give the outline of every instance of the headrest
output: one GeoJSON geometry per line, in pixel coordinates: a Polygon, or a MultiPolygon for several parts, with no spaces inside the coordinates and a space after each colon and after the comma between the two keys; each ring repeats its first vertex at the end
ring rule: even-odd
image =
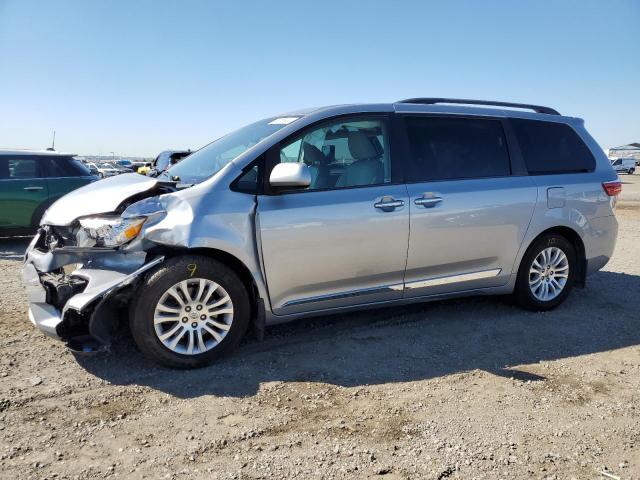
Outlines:
{"type": "Polygon", "coordinates": [[[315,165],[320,164],[325,162],[325,157],[321,150],[315,146],[307,142],[303,142],[303,148],[304,162],[308,165],[315,165]]]}
{"type": "Polygon", "coordinates": [[[376,158],[382,154],[375,147],[368,136],[364,133],[360,131],[356,131],[354,132],[350,132],[348,138],[348,147],[352,158],[358,160],[376,158]]]}

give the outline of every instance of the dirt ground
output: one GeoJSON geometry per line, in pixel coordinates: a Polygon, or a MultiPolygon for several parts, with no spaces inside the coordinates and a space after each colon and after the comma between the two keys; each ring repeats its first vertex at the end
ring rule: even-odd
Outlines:
{"type": "Polygon", "coordinates": [[[36,331],[28,321],[19,271],[26,241],[0,240],[0,478],[206,478],[239,479],[273,478],[490,479],[539,478],[551,479],[640,478],[640,175],[622,177],[624,189],[617,211],[620,229],[615,255],[604,270],[590,277],[586,290],[576,289],[565,304],[551,313],[525,313],[501,298],[473,298],[314,319],[268,329],[264,343],[248,340],[229,358],[208,368],[188,372],[162,369],[144,361],[128,336],[119,339],[109,355],[76,358],[61,344],[36,331]]]}

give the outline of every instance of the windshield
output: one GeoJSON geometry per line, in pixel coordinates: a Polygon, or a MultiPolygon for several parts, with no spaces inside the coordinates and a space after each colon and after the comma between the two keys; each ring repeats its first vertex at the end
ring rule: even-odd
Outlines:
{"type": "Polygon", "coordinates": [[[211,177],[234,159],[264,139],[300,117],[277,117],[264,120],[248,125],[218,139],[208,145],[186,157],[181,161],[162,173],[162,177],[167,177],[172,180],[177,180],[188,183],[199,183],[211,177]]]}

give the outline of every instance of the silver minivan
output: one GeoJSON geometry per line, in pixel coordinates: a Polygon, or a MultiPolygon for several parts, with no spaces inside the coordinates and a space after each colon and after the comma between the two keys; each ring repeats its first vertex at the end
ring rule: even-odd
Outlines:
{"type": "Polygon", "coordinates": [[[132,173],[105,179],[66,195],[49,208],[26,253],[23,274],[30,302],[29,317],[37,327],[78,351],[92,352],[108,346],[119,323],[127,320],[137,346],[151,359],[173,368],[205,365],[237,345],[250,327],[261,336],[265,326],[305,316],[470,295],[512,294],[517,303],[532,310],[550,310],[564,301],[574,286],[584,286],[588,274],[604,267],[613,253],[617,232],[615,203],[622,186],[607,157],[578,118],[562,116],[551,108],[532,105],[433,98],[414,98],[390,104],[357,104],[302,110],[258,121],[214,141],[153,179],[132,173]]]}

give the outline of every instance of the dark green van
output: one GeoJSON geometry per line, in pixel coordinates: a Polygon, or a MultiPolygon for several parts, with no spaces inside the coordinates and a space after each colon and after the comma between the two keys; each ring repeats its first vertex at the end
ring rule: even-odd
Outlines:
{"type": "Polygon", "coordinates": [[[0,235],[13,235],[33,232],[38,226],[43,213],[52,203],[65,194],[97,179],[74,155],[50,151],[0,150],[0,235]]]}

